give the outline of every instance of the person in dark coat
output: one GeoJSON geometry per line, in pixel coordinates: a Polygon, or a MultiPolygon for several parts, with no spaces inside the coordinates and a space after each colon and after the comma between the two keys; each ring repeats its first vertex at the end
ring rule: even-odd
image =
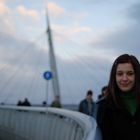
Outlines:
{"type": "Polygon", "coordinates": [[[95,103],[94,116],[95,119],[97,119],[97,114],[98,108],[102,101],[103,100],[106,98],[107,94],[107,89],[108,87],[107,86],[103,86],[101,90],[101,94],[98,95],[98,98],[96,102],[95,103]]]}
{"type": "Polygon", "coordinates": [[[98,99],[100,99],[104,97],[105,95],[106,97],[106,92],[107,86],[103,86],[101,90],[101,94],[98,95],[98,99]]]}
{"type": "Polygon", "coordinates": [[[93,116],[94,115],[93,112],[94,114],[95,104],[92,97],[93,95],[93,91],[92,90],[88,90],[86,96],[86,98],[81,101],[79,105],[79,112],[81,112],[88,115],[93,116]]]}
{"type": "Polygon", "coordinates": [[[99,104],[99,105],[97,113],[97,122],[101,130],[103,140],[140,140],[140,66],[139,62],[136,57],[128,54],[123,54],[116,59],[113,65],[111,70],[110,77],[107,89],[107,95],[104,99],[97,103],[99,104]]]}
{"type": "Polygon", "coordinates": [[[51,107],[59,108],[63,108],[62,107],[60,100],[60,98],[57,94],[57,96],[55,96],[55,100],[51,103],[51,107]]]}
{"type": "Polygon", "coordinates": [[[31,106],[31,104],[27,98],[25,98],[24,102],[21,104],[24,106],[31,106]]]}
{"type": "Polygon", "coordinates": [[[17,104],[17,106],[22,106],[23,104],[21,100],[19,100],[17,104]]]}

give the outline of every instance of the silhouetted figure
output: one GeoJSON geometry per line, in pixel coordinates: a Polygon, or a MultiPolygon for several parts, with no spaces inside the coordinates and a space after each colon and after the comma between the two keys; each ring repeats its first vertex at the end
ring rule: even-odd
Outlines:
{"type": "Polygon", "coordinates": [[[22,106],[23,104],[21,100],[19,100],[17,104],[17,106],[22,106]]]}
{"type": "Polygon", "coordinates": [[[44,107],[47,106],[47,102],[45,101],[42,102],[42,103],[44,107]]]}
{"type": "Polygon", "coordinates": [[[25,106],[31,106],[31,104],[26,97],[22,105],[25,106]]]}
{"type": "Polygon", "coordinates": [[[60,102],[60,100],[59,96],[56,96],[54,101],[52,102],[50,106],[52,107],[61,108],[62,106],[60,102]]]}

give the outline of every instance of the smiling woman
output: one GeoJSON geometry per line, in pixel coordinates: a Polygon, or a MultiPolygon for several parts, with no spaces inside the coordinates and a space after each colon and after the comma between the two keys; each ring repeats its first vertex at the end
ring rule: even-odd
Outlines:
{"type": "Polygon", "coordinates": [[[131,55],[125,54],[123,54],[116,59],[113,65],[111,70],[110,79],[108,85],[107,94],[108,94],[105,99],[104,99],[99,103],[99,107],[97,115],[97,121],[102,131],[103,139],[104,140],[125,140],[123,139],[132,140],[136,140],[140,139],[140,132],[139,134],[140,126],[140,65],[136,57],[131,55]]]}

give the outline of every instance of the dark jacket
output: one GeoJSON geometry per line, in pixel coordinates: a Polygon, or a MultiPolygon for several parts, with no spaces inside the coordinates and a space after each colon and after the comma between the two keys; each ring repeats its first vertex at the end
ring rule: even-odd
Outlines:
{"type": "Polygon", "coordinates": [[[95,108],[95,104],[92,100],[91,105],[92,109],[91,110],[93,111],[89,112],[88,107],[88,103],[86,99],[85,99],[81,101],[79,105],[79,111],[83,113],[88,115],[93,116],[94,110],[95,108]]]}
{"type": "Polygon", "coordinates": [[[121,109],[117,107],[116,106],[113,101],[111,97],[105,99],[100,102],[98,102],[99,106],[98,107],[97,118],[97,122],[99,126],[101,129],[103,137],[103,140],[140,140],[140,107],[138,107],[134,116],[131,115],[125,108],[121,109]]]}

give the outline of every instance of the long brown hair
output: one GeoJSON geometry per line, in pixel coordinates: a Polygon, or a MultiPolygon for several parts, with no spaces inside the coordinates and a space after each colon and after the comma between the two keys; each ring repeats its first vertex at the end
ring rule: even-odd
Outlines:
{"type": "Polygon", "coordinates": [[[138,60],[135,56],[127,54],[122,54],[124,55],[120,55],[114,62],[111,70],[110,77],[108,85],[108,93],[112,96],[115,103],[118,107],[121,107],[121,101],[119,96],[120,95],[116,93],[120,90],[119,89],[116,83],[116,72],[118,64],[123,63],[131,63],[133,67],[135,74],[135,82],[134,87],[132,91],[132,93],[133,93],[138,104],[140,104],[140,64],[138,60]]]}

